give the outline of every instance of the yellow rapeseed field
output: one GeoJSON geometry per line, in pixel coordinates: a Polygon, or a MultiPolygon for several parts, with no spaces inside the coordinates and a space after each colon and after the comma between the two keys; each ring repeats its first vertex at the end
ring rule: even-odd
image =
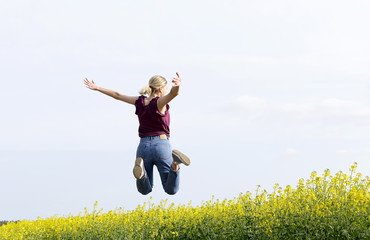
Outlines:
{"type": "Polygon", "coordinates": [[[314,171],[308,180],[300,179],[295,189],[288,185],[285,189],[276,184],[272,193],[258,188],[255,193],[246,192],[231,200],[211,200],[200,206],[169,204],[166,200],[157,205],[153,204],[146,204],[138,207],[132,211],[118,209],[104,213],[97,209],[97,202],[94,206],[94,210],[89,213],[85,208],[85,213],[78,216],[56,217],[31,221],[26,220],[15,223],[9,223],[0,227],[0,240],[35,239],[146,239],[370,239],[370,180],[368,176],[364,177],[356,170],[358,164],[354,163],[351,167],[348,174],[341,172],[332,175],[328,169],[320,177],[314,171]]]}

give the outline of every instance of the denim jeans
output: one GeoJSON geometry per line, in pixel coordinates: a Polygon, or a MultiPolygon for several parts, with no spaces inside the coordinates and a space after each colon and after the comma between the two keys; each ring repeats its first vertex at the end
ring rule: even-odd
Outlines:
{"type": "Polygon", "coordinates": [[[175,171],[171,168],[172,160],[173,162],[172,153],[172,149],[170,143],[168,139],[161,139],[160,136],[155,136],[151,137],[145,137],[141,138],[139,145],[137,149],[136,158],[140,157],[144,160],[145,174],[143,178],[137,180],[137,188],[139,192],[145,195],[151,192],[153,187],[153,167],[155,164],[159,172],[162,185],[166,193],[172,195],[176,193],[179,188],[180,174],[179,170],[175,171]]]}

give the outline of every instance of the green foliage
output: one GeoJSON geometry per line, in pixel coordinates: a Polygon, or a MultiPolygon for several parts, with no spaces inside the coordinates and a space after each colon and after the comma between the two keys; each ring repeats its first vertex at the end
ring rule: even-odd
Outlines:
{"type": "Polygon", "coordinates": [[[133,211],[127,211],[119,209],[105,213],[97,209],[97,202],[94,206],[92,214],[85,209],[85,213],[78,216],[60,217],[55,217],[33,221],[22,221],[15,223],[9,223],[0,227],[0,239],[126,239],[370,239],[370,179],[356,172],[357,164],[351,166],[349,175],[341,172],[331,176],[329,169],[320,177],[314,171],[308,180],[300,179],[295,189],[288,185],[285,189],[276,184],[272,193],[257,189],[255,194],[247,192],[232,200],[211,200],[200,206],[194,207],[190,204],[176,206],[165,201],[157,205],[147,203],[143,206],[139,206],[133,211]]]}
{"type": "Polygon", "coordinates": [[[7,221],[3,220],[5,221],[0,221],[0,226],[4,225],[10,222],[15,222],[15,223],[18,221],[7,221]]]}

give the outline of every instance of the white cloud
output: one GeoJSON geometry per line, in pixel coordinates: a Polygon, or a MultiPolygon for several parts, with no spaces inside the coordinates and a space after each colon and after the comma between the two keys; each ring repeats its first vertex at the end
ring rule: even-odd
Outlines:
{"type": "Polygon", "coordinates": [[[311,116],[314,111],[315,111],[316,107],[314,103],[307,103],[301,104],[291,103],[287,103],[289,104],[285,104],[280,108],[284,111],[282,112],[294,114],[296,117],[303,118],[311,116]]]}
{"type": "Polygon", "coordinates": [[[284,155],[289,156],[294,156],[292,157],[298,156],[302,153],[298,150],[293,148],[288,148],[284,151],[284,155]]]}
{"type": "Polygon", "coordinates": [[[353,151],[352,150],[344,149],[340,149],[342,150],[338,150],[336,153],[339,155],[344,155],[353,154],[353,151]]]}
{"type": "Polygon", "coordinates": [[[292,114],[296,117],[300,118],[335,117],[353,117],[357,118],[366,117],[370,117],[370,107],[367,106],[360,102],[354,101],[343,100],[333,98],[329,99],[325,99],[320,102],[307,103],[299,104],[292,103],[288,104],[284,104],[282,107],[283,112],[287,113],[292,114]]]}
{"type": "Polygon", "coordinates": [[[232,102],[237,105],[236,106],[240,107],[245,111],[250,112],[254,112],[266,109],[267,105],[267,101],[261,98],[245,95],[243,95],[238,97],[232,102]]]}
{"type": "Polygon", "coordinates": [[[11,161],[9,159],[4,157],[0,157],[0,164],[2,162],[6,162],[11,161]]]}
{"type": "Polygon", "coordinates": [[[336,152],[337,155],[346,156],[363,155],[369,156],[370,152],[370,149],[359,149],[349,148],[347,149],[341,149],[337,151],[336,152]]]}
{"type": "Polygon", "coordinates": [[[321,101],[301,103],[295,103],[275,104],[259,97],[246,95],[242,95],[235,98],[226,105],[228,106],[232,105],[233,107],[248,113],[254,113],[263,114],[269,116],[275,116],[277,115],[285,117],[300,119],[330,118],[334,117],[339,118],[345,117],[346,118],[366,118],[370,117],[370,107],[358,101],[335,99],[337,98],[328,98],[321,101]]]}
{"type": "Polygon", "coordinates": [[[337,99],[326,99],[318,106],[320,107],[326,112],[331,115],[336,116],[348,116],[361,117],[365,117],[370,116],[370,108],[359,102],[355,101],[349,101],[337,99]]]}

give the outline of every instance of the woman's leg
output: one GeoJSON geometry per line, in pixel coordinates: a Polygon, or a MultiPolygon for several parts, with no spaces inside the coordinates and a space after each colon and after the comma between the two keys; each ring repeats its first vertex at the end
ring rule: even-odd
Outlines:
{"type": "Polygon", "coordinates": [[[176,193],[179,189],[180,175],[180,170],[176,171],[171,167],[173,160],[172,155],[172,151],[170,143],[168,139],[160,139],[155,145],[155,153],[154,158],[155,156],[154,162],[159,172],[161,179],[162,185],[166,193],[172,195],[176,193]]]}
{"type": "Polygon", "coordinates": [[[145,195],[151,192],[153,187],[153,163],[152,158],[150,152],[150,144],[146,143],[145,141],[141,141],[137,149],[136,157],[138,158],[140,157],[143,159],[144,163],[145,172],[144,176],[140,179],[137,179],[136,183],[138,191],[144,195],[145,195]]]}

